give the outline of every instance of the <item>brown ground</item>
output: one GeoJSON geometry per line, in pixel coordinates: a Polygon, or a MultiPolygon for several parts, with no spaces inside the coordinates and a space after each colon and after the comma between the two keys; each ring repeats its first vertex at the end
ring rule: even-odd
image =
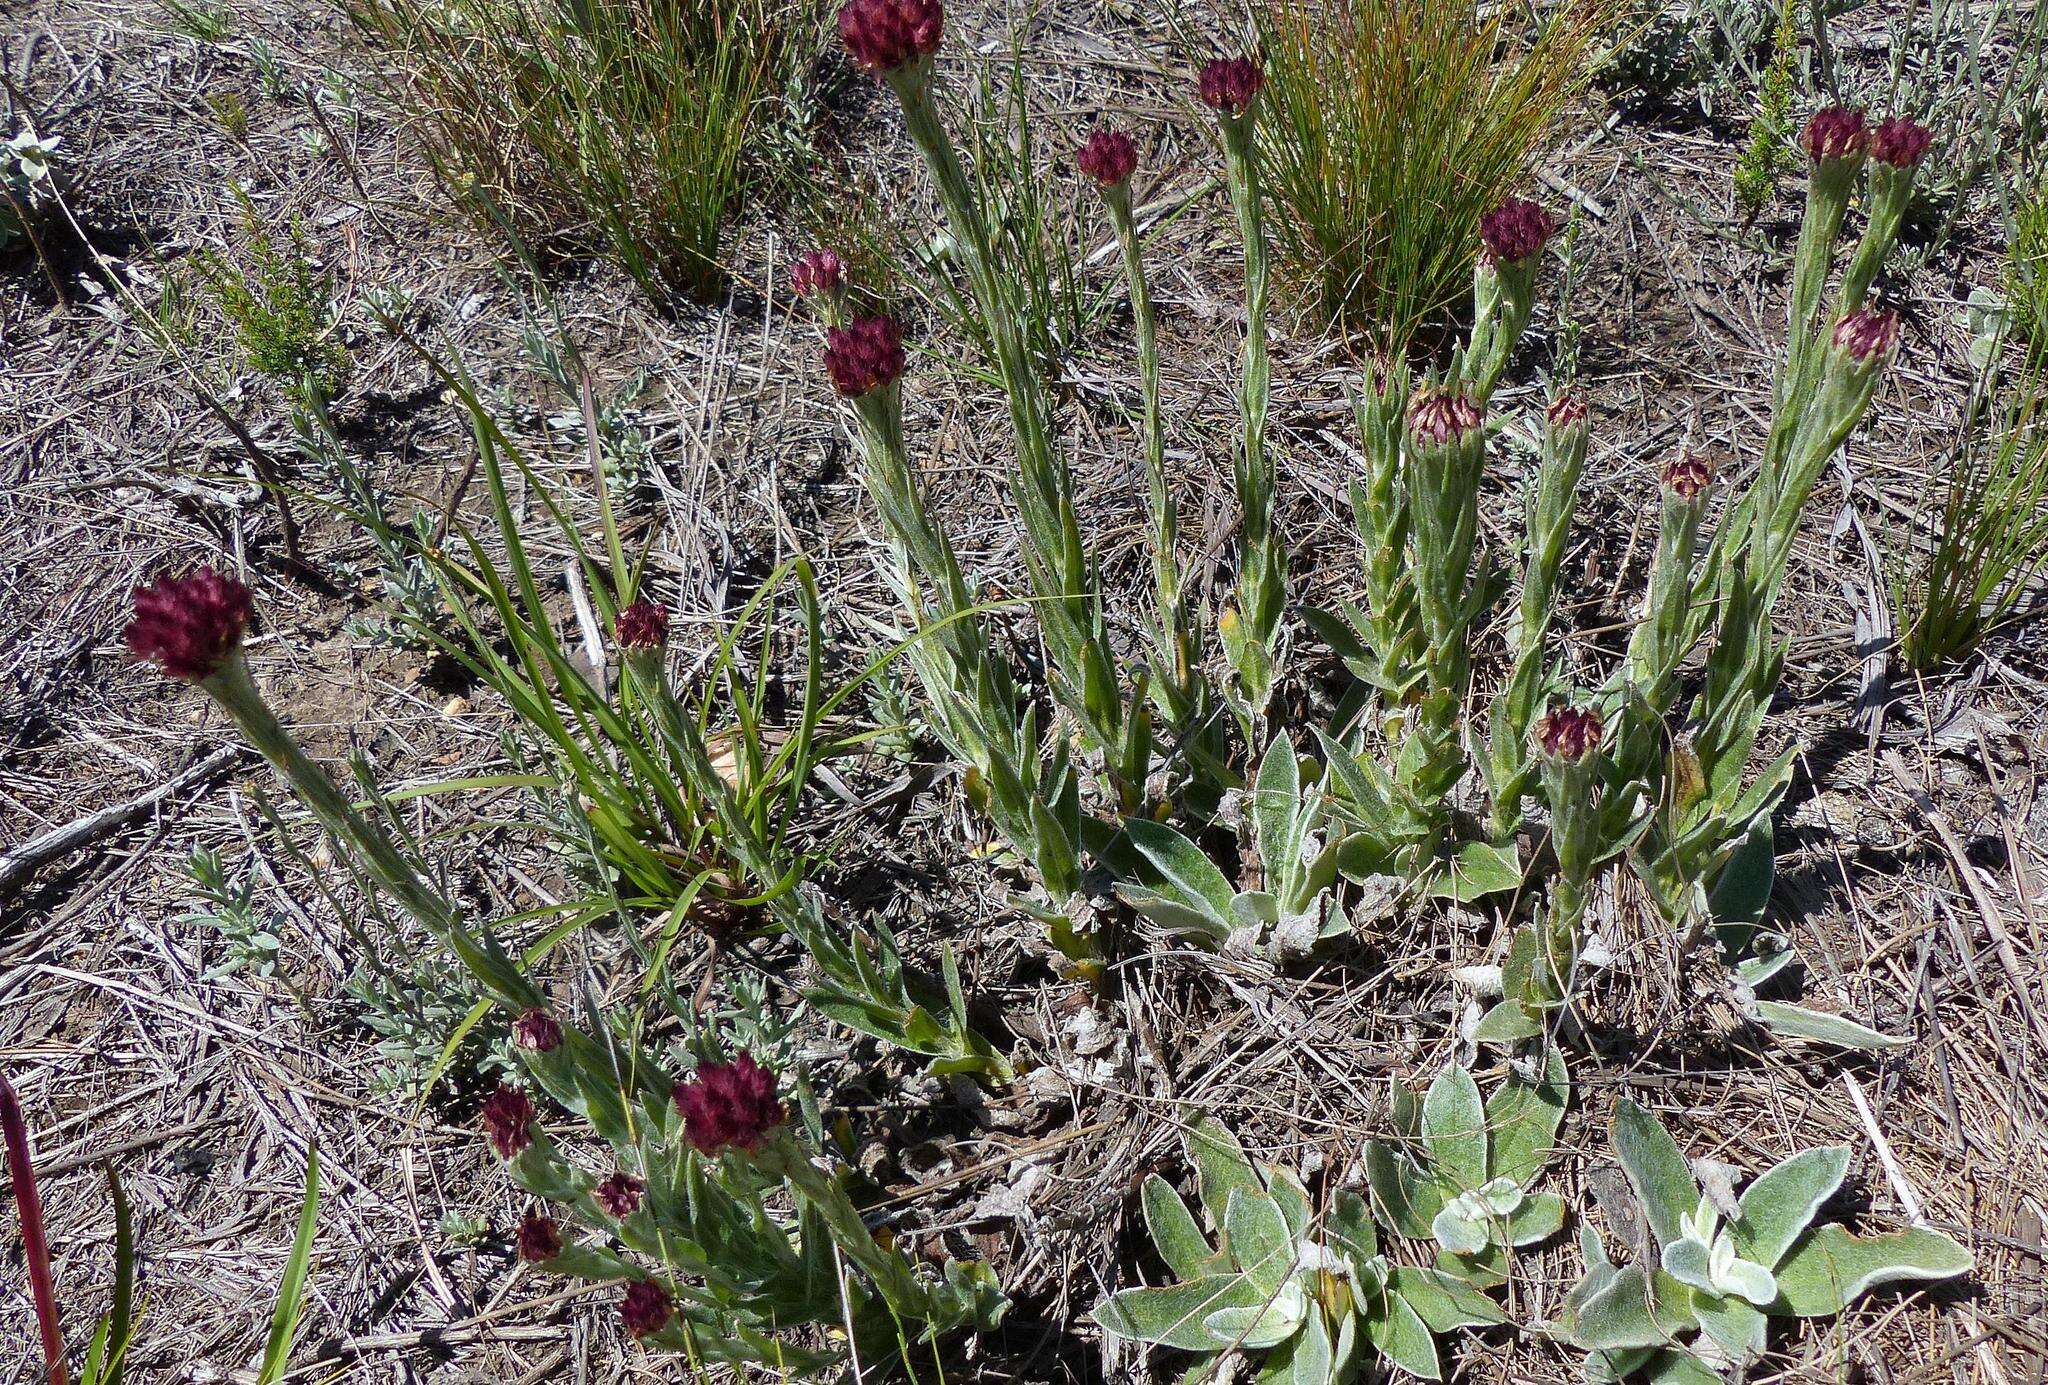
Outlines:
{"type": "MultiPolygon", "coordinates": [[[[1896,376],[1815,502],[1782,617],[1796,637],[1775,734],[1803,741],[1802,775],[1781,818],[1778,912],[1798,937],[1813,999],[1917,1040],[1895,1056],[1843,1059],[1743,1030],[1714,979],[1676,984],[1673,949],[1629,894],[1602,901],[1603,926],[1623,957],[1591,1002],[1601,1046],[1579,1063],[1557,1188],[1583,1207],[1611,1098],[1625,1089],[1664,1113],[1686,1148],[1757,1170],[1796,1147],[1838,1140],[1855,1146],[1848,1215],[1895,1224],[1906,1194],[1977,1252],[1979,1272],[1940,1294],[1878,1295],[1839,1321],[1786,1336],[1774,1379],[2015,1382],[2048,1380],[2043,1278],[2043,963],[2048,827],[2033,768],[2048,740],[2048,666],[2038,633],[1997,639],[1961,672],[1898,686],[1877,747],[1850,722],[1861,680],[1852,613],[1873,585],[1862,551],[1831,524],[1845,503],[1880,535],[1912,512],[1966,393],[1965,295],[1997,272],[1996,243],[1972,222],[1946,252],[1890,286],[1910,318],[1896,376]],[[1907,791],[1932,793],[1944,837],[1907,791]]],[[[270,784],[243,760],[99,834],[0,899],[0,1059],[29,1108],[73,1340],[106,1305],[112,1223],[99,1163],[113,1164],[135,1206],[147,1311],[133,1367],[142,1380],[242,1378],[260,1346],[311,1140],[327,1172],[311,1304],[293,1378],[531,1381],[682,1374],[621,1344],[609,1309],[518,1269],[503,1238],[520,1205],[453,1100],[419,1107],[373,1088],[374,1046],[340,984],[362,957],[339,915],[266,835],[252,796],[270,784]],[[274,977],[204,977],[220,958],[216,931],[188,920],[184,858],[200,842],[239,862],[263,840],[261,905],[280,912],[285,958],[274,977]]],[[[884,909],[919,959],[945,935],[963,950],[970,993],[1001,1009],[1039,1079],[979,1110],[835,1031],[805,1030],[827,1104],[854,1118],[869,1172],[914,1230],[993,1258],[1018,1305],[1007,1329],[954,1368],[954,1378],[1042,1382],[1131,1378],[1082,1315],[1115,1283],[1152,1269],[1131,1195],[1146,1170],[1177,1171],[1176,1102],[1201,1102],[1286,1163],[1341,1170],[1383,1119],[1385,1076],[1431,1074],[1449,1053],[1453,966],[1479,959],[1494,921],[1424,913],[1285,976],[1184,951],[1125,966],[1106,1048],[1076,1053],[1081,992],[1051,980],[949,777],[918,772],[839,849],[835,895],[884,909]]],[[[27,257],[0,268],[1,847],[137,796],[228,743],[219,717],[121,655],[126,589],[143,574],[205,556],[243,570],[263,612],[252,663],[322,755],[364,751],[390,784],[477,771],[496,763],[503,712],[412,656],[349,636],[372,597],[315,591],[280,565],[275,518],[247,481],[243,452],[165,356],[112,308],[86,251],[59,237],[56,290],[27,257]]],[[[332,17],[271,0],[220,46],[195,44],[139,0],[26,0],[0,53],[73,170],[72,205],[96,252],[145,300],[158,291],[153,261],[237,240],[233,179],[269,218],[301,217],[339,285],[356,371],[339,409],[344,431],[392,491],[439,500],[467,458],[467,433],[408,351],[371,331],[361,295],[396,286],[413,296],[413,330],[459,348],[491,386],[511,389],[527,432],[564,407],[517,368],[520,304],[478,239],[451,222],[393,121],[368,94],[328,110],[335,149],[303,106],[266,98],[249,55],[259,29],[306,86],[356,61],[332,17]],[[221,133],[206,101],[232,91],[250,105],[246,143],[221,133]]],[[[1728,217],[1728,130],[1603,105],[1550,170],[1593,204],[1577,318],[1598,431],[1574,548],[1581,653],[1634,609],[1656,467],[1685,441],[1747,457],[1762,434],[1796,187],[1747,235],[1728,217]]],[[[649,312],[612,272],[563,270],[549,287],[603,384],[651,370],[641,423],[657,442],[653,569],[699,649],[762,573],[799,545],[818,565],[841,642],[886,606],[872,575],[873,535],[803,324],[760,296],[788,243],[757,223],[737,238],[731,301],[669,318],[649,312]]],[[[1187,65],[1166,29],[1140,27],[1122,6],[1073,6],[1035,30],[1051,150],[1105,104],[1176,123],[1147,157],[1164,191],[1201,182],[1214,156],[1180,103],[1187,65]]],[[[1178,473],[1190,498],[1225,494],[1237,297],[1226,209],[1212,196],[1158,248],[1178,473]]],[[[1349,583],[1343,350],[1298,334],[1278,343],[1275,441],[1287,456],[1287,531],[1320,593],[1349,583]]],[[[948,386],[942,348],[911,385],[911,417],[968,565],[1016,587],[995,400],[948,386]]],[[[1131,385],[1117,321],[1072,366],[1084,504],[1124,614],[1144,590],[1138,454],[1104,398],[1131,385]]],[[[261,446],[291,455],[283,414],[202,312],[189,357],[261,446]]],[[[1562,1382],[1576,1361],[1532,1334],[1465,1339],[1458,1379],[1562,1382]]],[[[550,869],[519,843],[491,836],[456,882],[492,908],[524,908],[550,869]]],[[[32,1325],[11,1230],[0,1252],[0,1383],[35,1379],[32,1325]]],[[[1578,1261],[1561,1242],[1518,1282],[1522,1321],[1555,1315],[1578,1261]]],[[[327,572],[366,572],[367,546],[308,503],[308,553],[327,572]]],[[[900,170],[900,136],[855,92],[846,137],[900,170]]],[[[1541,316],[1506,403],[1538,398],[1556,318],[1541,316]]],[[[1190,503],[1190,547],[1214,554],[1230,516],[1190,503]]],[[[422,824],[489,815],[491,803],[436,800],[422,824]]],[[[902,773],[879,760],[840,770],[870,794],[902,773]]],[[[601,979],[617,945],[595,937],[576,966],[601,979]]],[[[970,12],[955,28],[1000,36],[998,21],[970,12]]]]}

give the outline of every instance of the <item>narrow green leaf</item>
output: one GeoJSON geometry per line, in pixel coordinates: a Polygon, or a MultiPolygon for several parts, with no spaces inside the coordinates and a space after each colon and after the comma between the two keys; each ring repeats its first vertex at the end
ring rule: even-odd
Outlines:
{"type": "Polygon", "coordinates": [[[1758,1000],[1753,1002],[1757,1020],[1774,1035],[1824,1043],[1855,1050],[1878,1051],[1910,1047],[1913,1038],[1887,1035],[1843,1016],[1785,1003],[1758,1000]]]}
{"type": "Polygon", "coordinates": [[[269,1333],[257,1376],[258,1385],[275,1385],[283,1377],[303,1309],[304,1295],[310,1272],[313,1239],[316,1228],[319,1193],[317,1150],[309,1141],[302,1207],[294,1240],[280,1285],[269,1333]]]}
{"type": "Polygon", "coordinates": [[[1123,826],[1133,845],[1189,904],[1204,903],[1216,918],[1227,918],[1232,889],[1227,878],[1200,848],[1172,828],[1145,818],[1131,818],[1123,826]]]}

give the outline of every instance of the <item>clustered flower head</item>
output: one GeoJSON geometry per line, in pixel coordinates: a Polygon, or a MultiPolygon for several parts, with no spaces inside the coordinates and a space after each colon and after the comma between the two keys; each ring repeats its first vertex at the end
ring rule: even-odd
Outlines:
{"type": "Polygon", "coordinates": [[[615,620],[615,638],[621,650],[649,650],[661,648],[667,641],[670,619],[666,608],[652,601],[643,599],[630,604],[619,611],[615,620]]]}
{"type": "Polygon", "coordinates": [[[1546,410],[1546,418],[1550,427],[1555,430],[1584,426],[1589,420],[1589,408],[1583,396],[1568,392],[1551,401],[1546,410]]]}
{"type": "Polygon", "coordinates": [[[1235,117],[1244,115],[1250,108],[1264,84],[1264,75],[1261,65],[1251,57],[1215,59],[1204,67],[1199,78],[1199,92],[1202,103],[1221,113],[1235,117]]]}
{"type": "Polygon", "coordinates": [[[1136,145],[1129,135],[1117,130],[1096,128],[1078,152],[1077,163],[1081,171],[1104,188],[1116,187],[1126,183],[1135,171],[1138,159],[1136,145]]]}
{"type": "Polygon", "coordinates": [[[645,1191],[645,1181],[621,1171],[616,1171],[598,1184],[592,1191],[592,1198],[603,1211],[613,1218],[622,1220],[632,1215],[639,1207],[645,1191]]]}
{"type": "Polygon", "coordinates": [[[664,1286],[653,1280],[637,1280],[627,1287],[619,1309],[621,1323],[628,1335],[639,1340],[658,1332],[667,1326],[673,1315],[673,1297],[664,1286]]]}
{"type": "Polygon", "coordinates": [[[1604,728],[1600,716],[1594,709],[1565,707],[1549,710],[1536,724],[1536,739],[1545,754],[1570,762],[1580,761],[1599,747],[1604,728]]]}
{"type": "Polygon", "coordinates": [[[1865,307],[1850,313],[1835,326],[1832,339],[1835,347],[1846,351],[1859,361],[1868,362],[1882,357],[1890,352],[1898,338],[1899,320],[1897,314],[1890,311],[1865,307]]]}
{"type": "Polygon", "coordinates": [[[165,577],[152,586],[135,588],[132,596],[133,616],[124,634],[128,649],[140,658],[156,663],[167,676],[197,682],[219,671],[240,646],[254,608],[250,590],[239,581],[206,566],[183,578],[165,577]]]}
{"type": "Polygon", "coordinates": [[[480,1116],[489,1143],[501,1158],[511,1160],[531,1144],[532,1138],[530,1127],[534,1118],[534,1107],[525,1090],[502,1083],[482,1105],[480,1116]]]}
{"type": "Polygon", "coordinates": [[[1714,469],[1711,461],[1704,457],[1689,454],[1678,457],[1665,466],[1662,476],[1663,487],[1678,497],[1689,501],[1696,499],[1707,491],[1714,481],[1714,469]]]}
{"type": "Polygon", "coordinates": [[[1817,111],[1810,119],[1802,135],[1802,146],[1810,158],[1816,163],[1853,158],[1865,152],[1868,137],[1863,113],[1856,109],[1839,106],[1829,106],[1817,111]]]}
{"type": "Polygon", "coordinates": [[[1484,259],[1490,264],[1522,262],[1539,253],[1556,230],[1556,223],[1541,205],[1526,199],[1510,198],[1481,218],[1480,229],[1484,259]]]}
{"type": "Polygon", "coordinates": [[[1879,122],[1869,135],[1868,147],[1871,157],[1880,162],[1902,169],[1916,168],[1925,156],[1932,142],[1932,131],[1905,117],[1892,117],[1879,122]]]}
{"type": "Polygon", "coordinates": [[[1427,445],[1442,445],[1458,441],[1482,422],[1479,410],[1469,398],[1461,393],[1425,393],[1417,394],[1409,409],[1409,425],[1416,442],[1427,445]]]}
{"type": "Polygon", "coordinates": [[[791,266],[789,275],[792,292],[799,297],[829,296],[838,292],[845,286],[846,267],[840,256],[830,248],[808,251],[791,266]]]}
{"type": "Polygon", "coordinates": [[[551,1052],[559,1046],[562,1040],[561,1026],[550,1013],[541,1009],[531,1009],[518,1016],[513,1023],[512,1030],[515,1042],[523,1049],[542,1053],[551,1052]]]}
{"type": "Polygon", "coordinates": [[[824,362],[835,391],[848,398],[863,396],[893,384],[904,373],[907,364],[901,323],[890,316],[871,316],[827,330],[824,362]]]}
{"type": "Polygon", "coordinates": [[[732,1064],[702,1063],[689,1083],[676,1087],[673,1100],[684,1119],[687,1138],[699,1152],[709,1155],[730,1147],[752,1152],[785,1118],[785,1109],[776,1096],[774,1076],[755,1062],[751,1055],[743,1053],[732,1064]]]}
{"type": "Polygon", "coordinates": [[[536,1264],[554,1260],[562,1254],[563,1246],[560,1230],[552,1219],[541,1213],[530,1213],[521,1221],[516,1238],[518,1258],[524,1262],[536,1264]]]}
{"type": "Polygon", "coordinates": [[[941,0],[849,0],[838,13],[839,38],[857,66],[880,77],[936,50],[943,33],[943,8],[941,0]]]}

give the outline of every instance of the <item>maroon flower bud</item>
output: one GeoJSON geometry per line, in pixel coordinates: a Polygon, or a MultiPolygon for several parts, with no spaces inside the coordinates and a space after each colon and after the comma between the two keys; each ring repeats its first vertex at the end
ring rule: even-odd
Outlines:
{"type": "Polygon", "coordinates": [[[674,1101],[685,1122],[686,1135],[700,1153],[715,1154],[730,1146],[751,1152],[785,1119],[785,1109],[775,1094],[774,1076],[756,1064],[751,1055],[743,1053],[730,1065],[705,1062],[697,1068],[693,1080],[674,1089],[674,1101]]]}
{"type": "Polygon", "coordinates": [[[651,1280],[640,1280],[628,1285],[619,1308],[621,1323],[628,1334],[637,1341],[665,1329],[673,1315],[673,1297],[663,1285],[651,1280]]]}
{"type": "Polygon", "coordinates": [[[1472,401],[1461,393],[1424,393],[1416,396],[1409,406],[1409,426],[1415,441],[1425,445],[1442,445],[1459,441],[1481,422],[1481,415],[1472,401]]]}
{"type": "Polygon", "coordinates": [[[534,1118],[534,1107],[525,1090],[502,1083],[484,1103],[481,1110],[481,1119],[487,1138],[499,1157],[510,1160],[532,1143],[530,1127],[534,1118]]]}
{"type": "Polygon", "coordinates": [[[201,567],[186,578],[163,577],[152,587],[137,587],[132,594],[133,616],[125,632],[126,645],[135,656],[156,663],[167,676],[195,682],[215,674],[239,648],[254,607],[249,589],[233,577],[220,575],[210,567],[201,567]]]}
{"type": "Polygon", "coordinates": [[[1927,152],[1933,139],[1931,130],[1907,118],[1892,117],[1879,122],[1869,135],[1868,148],[1872,158],[1901,169],[1917,168],[1927,152]]]}
{"type": "Polygon", "coordinates": [[[563,1243],[559,1229],[552,1219],[540,1213],[530,1213],[523,1220],[517,1231],[517,1253],[520,1260],[533,1265],[557,1259],[563,1251],[563,1243]]]}
{"type": "Polygon", "coordinates": [[[1802,135],[1802,145],[1812,162],[1819,163],[1857,157],[1865,151],[1867,140],[1864,117],[1861,111],[1841,106],[1830,106],[1817,111],[1810,119],[1802,135]]]}
{"type": "Polygon", "coordinates": [[[552,1015],[541,1009],[532,1009],[515,1018],[512,1029],[515,1041],[520,1048],[542,1053],[551,1052],[561,1044],[562,1029],[552,1015]]]}
{"type": "Polygon", "coordinates": [[[828,248],[809,252],[799,258],[790,269],[789,276],[792,293],[800,297],[828,296],[837,293],[845,286],[846,266],[837,253],[828,248]]]}
{"type": "Polygon", "coordinates": [[[1550,214],[1540,204],[1524,199],[1510,198],[1481,218],[1480,227],[1483,257],[1488,264],[1519,263],[1540,252],[1557,228],[1550,214]]]}
{"type": "Polygon", "coordinates": [[[622,1220],[630,1216],[639,1208],[645,1189],[644,1181],[618,1170],[593,1188],[592,1196],[597,1205],[613,1218],[622,1220]]]}
{"type": "Polygon", "coordinates": [[[881,77],[934,52],[944,31],[942,0],[849,0],[838,13],[839,37],[857,67],[881,77]]]}
{"type": "Polygon", "coordinates": [[[1574,762],[1581,760],[1598,748],[1604,729],[1600,716],[1592,708],[1554,708],[1539,719],[1535,729],[1537,741],[1544,753],[1562,760],[1574,762]]]}
{"type": "Polygon", "coordinates": [[[1555,431],[1584,426],[1589,422],[1589,408],[1583,397],[1574,393],[1566,393],[1553,400],[1546,408],[1546,419],[1551,429],[1555,431]]]}
{"type": "Polygon", "coordinates": [[[834,388],[842,397],[861,397],[894,383],[904,372],[907,365],[901,324],[889,316],[862,317],[848,325],[827,330],[825,365],[834,388]]]}
{"type": "Polygon", "coordinates": [[[654,602],[643,599],[634,602],[619,611],[615,620],[615,638],[620,649],[629,651],[659,649],[665,644],[668,636],[670,617],[666,608],[654,602]]]}
{"type": "Polygon", "coordinates": [[[1203,69],[1199,78],[1199,96],[1204,104],[1227,116],[1240,117],[1249,110],[1264,83],[1264,74],[1260,63],[1252,58],[1240,57],[1210,61],[1203,69]]]}
{"type": "Polygon", "coordinates": [[[1664,488],[1680,498],[1688,501],[1695,500],[1706,492],[1714,482],[1715,474],[1712,462],[1707,458],[1695,455],[1684,455],[1668,463],[1661,476],[1664,488]]]}
{"type": "Polygon", "coordinates": [[[1106,189],[1127,183],[1136,169],[1138,154],[1134,141],[1123,132],[1106,128],[1096,128],[1078,152],[1077,163],[1080,171],[1106,189]]]}
{"type": "Polygon", "coordinates": [[[1846,351],[1861,362],[1869,362],[1889,353],[1898,340],[1899,322],[1897,314],[1889,311],[1865,307],[1852,312],[1836,325],[1832,339],[1835,347],[1846,351]]]}

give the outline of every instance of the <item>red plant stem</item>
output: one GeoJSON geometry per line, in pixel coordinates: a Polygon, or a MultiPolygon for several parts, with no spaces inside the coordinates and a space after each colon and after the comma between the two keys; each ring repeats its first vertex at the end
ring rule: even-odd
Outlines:
{"type": "Polygon", "coordinates": [[[30,1153],[27,1128],[16,1093],[4,1075],[0,1073],[0,1138],[4,1138],[6,1158],[20,1220],[27,1272],[47,1362],[47,1385],[67,1385],[64,1349],[44,1227],[41,1201],[30,1153]]]}

